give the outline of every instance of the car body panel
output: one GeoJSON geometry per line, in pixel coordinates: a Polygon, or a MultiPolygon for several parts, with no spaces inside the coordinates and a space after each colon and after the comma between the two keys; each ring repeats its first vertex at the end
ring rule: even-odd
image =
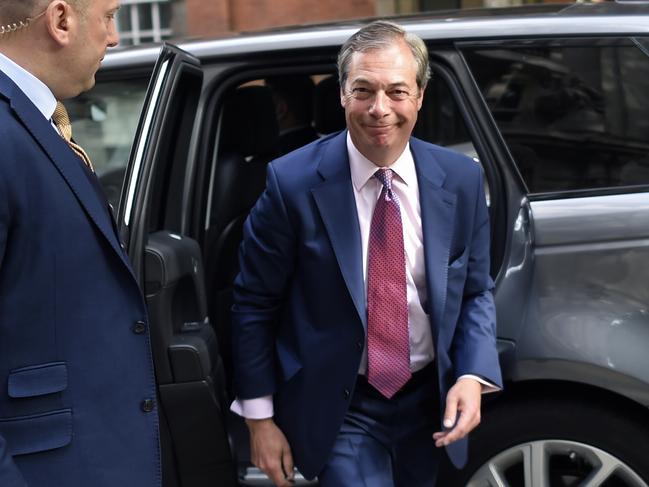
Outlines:
{"type": "MultiPolygon", "coordinates": [[[[606,3],[535,8],[453,12],[395,19],[427,41],[436,78],[446,84],[466,128],[468,139],[455,141],[455,148],[464,148],[482,164],[489,187],[494,253],[492,274],[495,278],[499,345],[506,390],[516,390],[522,383],[585,384],[645,407],[649,406],[649,355],[644,351],[649,341],[649,288],[646,284],[649,256],[649,185],[600,188],[585,191],[529,192],[515,155],[474,75],[474,67],[463,53],[472,48],[494,49],[582,42],[588,45],[622,41],[648,55],[649,6],[606,3]]],[[[338,48],[361,24],[361,20],[328,25],[306,26],[221,39],[179,43],[193,69],[201,65],[203,80],[193,85],[195,108],[185,115],[182,154],[169,159],[161,126],[178,116],[167,107],[172,100],[159,98],[157,108],[145,109],[134,148],[120,207],[120,226],[142,284],[148,282],[143,256],[150,231],[170,231],[203,244],[217,208],[212,208],[218,165],[221,161],[222,108],[236,87],[276,72],[305,72],[320,75],[332,74],[338,48]],[[159,159],[166,159],[182,180],[175,197],[163,202],[151,182],[159,159]],[[150,217],[153,211],[161,213],[159,218],[150,217]]],[[[151,72],[161,49],[157,45],[110,51],[98,76],[99,83],[151,72]]],[[[151,88],[166,97],[176,96],[172,89],[153,83],[151,88]]],[[[229,431],[239,442],[246,432],[229,431]]],[[[578,150],[580,140],[563,141],[578,150]]],[[[211,316],[213,326],[219,326],[220,317],[211,316]]],[[[174,73],[164,82],[173,87],[174,73]]],[[[498,397],[491,404],[498,408],[498,397]]]]}

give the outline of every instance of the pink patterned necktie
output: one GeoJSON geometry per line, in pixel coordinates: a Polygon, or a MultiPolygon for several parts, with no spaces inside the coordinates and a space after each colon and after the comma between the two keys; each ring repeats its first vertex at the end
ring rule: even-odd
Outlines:
{"type": "Polygon", "coordinates": [[[390,398],[411,378],[408,321],[405,256],[402,224],[398,197],[392,190],[393,170],[382,168],[373,175],[382,183],[383,187],[372,217],[369,240],[368,265],[368,382],[385,397],[390,398]]]}

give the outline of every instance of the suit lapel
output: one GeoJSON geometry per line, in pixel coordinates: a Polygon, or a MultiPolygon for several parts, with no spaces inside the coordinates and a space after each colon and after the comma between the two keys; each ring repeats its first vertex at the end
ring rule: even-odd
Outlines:
{"type": "Polygon", "coordinates": [[[84,169],[74,153],[33,104],[4,74],[0,72],[0,91],[5,94],[10,101],[10,105],[19,119],[46,153],[73,193],[87,215],[127,267],[130,268],[122,251],[116,234],[102,202],[88,179],[84,169]]]}
{"type": "Polygon", "coordinates": [[[340,269],[347,287],[364,327],[367,328],[366,304],[362,271],[362,260],[361,239],[355,200],[353,192],[346,143],[346,130],[331,140],[317,169],[324,181],[311,190],[335,254],[340,269]]]}
{"type": "Polygon", "coordinates": [[[419,140],[411,138],[410,144],[414,159],[417,172],[419,188],[427,288],[427,294],[434,339],[437,345],[447,293],[447,279],[449,255],[455,216],[456,196],[444,189],[443,185],[446,175],[441,166],[437,163],[433,154],[419,140]]]}

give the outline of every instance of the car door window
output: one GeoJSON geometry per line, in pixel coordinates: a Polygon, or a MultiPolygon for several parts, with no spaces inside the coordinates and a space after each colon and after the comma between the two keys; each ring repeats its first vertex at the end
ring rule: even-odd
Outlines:
{"type": "Polygon", "coordinates": [[[417,137],[437,145],[447,147],[477,159],[477,153],[467,130],[465,122],[455,98],[452,94],[447,81],[440,76],[434,73],[429,81],[424,94],[424,99],[413,134],[417,137]]]}
{"type": "MultiPolygon", "coordinates": [[[[478,153],[467,128],[466,122],[461,109],[449,85],[450,81],[438,71],[439,67],[433,64],[433,73],[426,87],[423,101],[413,133],[414,136],[426,141],[461,153],[471,158],[477,163],[481,163],[478,153]]],[[[491,192],[487,178],[484,178],[484,189],[487,205],[491,207],[491,192]]]]}
{"type": "Polygon", "coordinates": [[[584,192],[609,188],[649,184],[649,58],[637,42],[629,39],[593,40],[593,39],[518,43],[510,46],[474,46],[463,49],[465,58],[530,193],[584,192]]]}
{"type": "Polygon", "coordinates": [[[130,79],[101,81],[91,90],[66,102],[72,123],[74,137],[89,154],[103,188],[111,204],[117,207],[132,144],[147,88],[148,78],[132,78],[130,79]]]}

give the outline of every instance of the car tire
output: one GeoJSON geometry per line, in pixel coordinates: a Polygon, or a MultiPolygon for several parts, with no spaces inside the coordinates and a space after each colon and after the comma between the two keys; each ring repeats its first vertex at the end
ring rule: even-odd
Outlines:
{"type": "Polygon", "coordinates": [[[580,486],[595,487],[649,487],[649,463],[646,456],[649,451],[649,433],[647,417],[628,405],[601,404],[591,400],[551,399],[520,399],[495,401],[485,413],[481,424],[471,435],[468,465],[461,471],[443,467],[437,486],[442,487],[562,487],[580,486]]]}

